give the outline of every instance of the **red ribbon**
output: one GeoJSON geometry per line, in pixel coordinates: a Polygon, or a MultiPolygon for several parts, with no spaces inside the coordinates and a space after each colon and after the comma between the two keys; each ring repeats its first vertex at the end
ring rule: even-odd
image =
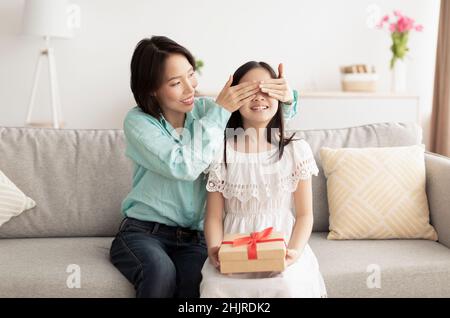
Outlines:
{"type": "Polygon", "coordinates": [[[259,232],[253,232],[248,236],[235,239],[232,241],[222,241],[222,244],[232,244],[234,247],[243,245],[247,245],[247,251],[248,259],[252,260],[257,259],[257,243],[271,242],[278,241],[283,241],[284,243],[284,238],[266,239],[272,233],[273,227],[269,227],[259,232]]]}

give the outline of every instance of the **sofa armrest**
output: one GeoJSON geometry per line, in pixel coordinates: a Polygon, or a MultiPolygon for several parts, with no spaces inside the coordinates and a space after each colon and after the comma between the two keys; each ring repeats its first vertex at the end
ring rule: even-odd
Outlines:
{"type": "Polygon", "coordinates": [[[438,233],[438,239],[440,243],[450,248],[450,158],[429,152],[425,152],[426,178],[426,189],[430,212],[430,221],[438,233]]]}

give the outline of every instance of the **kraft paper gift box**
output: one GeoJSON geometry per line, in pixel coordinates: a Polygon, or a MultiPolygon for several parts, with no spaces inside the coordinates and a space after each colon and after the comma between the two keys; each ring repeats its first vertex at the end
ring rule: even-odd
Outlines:
{"type": "Polygon", "coordinates": [[[219,250],[220,271],[225,274],[230,273],[262,272],[271,271],[277,271],[282,272],[285,268],[285,263],[286,247],[283,234],[278,232],[272,232],[272,228],[268,228],[260,232],[255,232],[248,234],[226,234],[219,250]]]}

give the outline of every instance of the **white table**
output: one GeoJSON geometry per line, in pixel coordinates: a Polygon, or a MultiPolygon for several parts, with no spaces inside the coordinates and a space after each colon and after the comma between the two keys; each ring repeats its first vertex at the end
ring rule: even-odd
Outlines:
{"type": "Polygon", "coordinates": [[[287,129],[322,129],[343,128],[383,122],[415,122],[420,126],[421,122],[419,104],[419,97],[412,95],[396,95],[388,93],[359,93],[337,92],[300,92],[298,115],[288,122],[286,126],[287,129]]]}

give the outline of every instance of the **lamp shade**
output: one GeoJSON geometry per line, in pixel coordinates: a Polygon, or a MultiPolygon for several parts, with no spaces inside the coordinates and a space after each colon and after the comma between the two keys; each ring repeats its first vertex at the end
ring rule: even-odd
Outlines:
{"type": "Polygon", "coordinates": [[[23,17],[22,32],[25,34],[41,36],[68,38],[72,36],[71,30],[69,28],[67,22],[67,10],[68,0],[26,0],[24,8],[23,17]]]}

